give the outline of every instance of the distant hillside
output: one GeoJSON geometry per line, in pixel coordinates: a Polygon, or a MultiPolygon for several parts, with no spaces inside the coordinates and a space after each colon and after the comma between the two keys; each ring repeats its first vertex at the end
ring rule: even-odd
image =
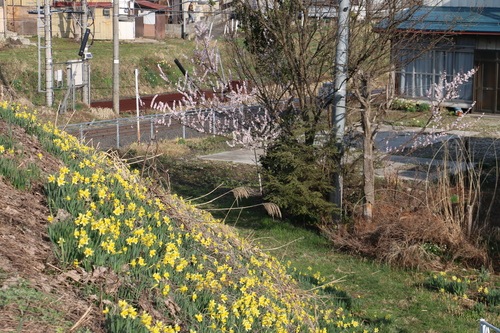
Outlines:
{"type": "MultiPolygon", "coordinates": [[[[160,77],[160,67],[173,83],[182,75],[173,62],[175,58],[181,58],[185,54],[191,54],[194,45],[193,41],[178,39],[170,39],[162,41],[145,41],[138,39],[132,42],[124,42],[120,44],[120,97],[135,97],[135,69],[139,69],[139,87],[141,95],[146,95],[174,91],[174,87],[160,77]]],[[[0,100],[23,100],[26,104],[45,105],[44,58],[41,63],[42,73],[41,83],[43,92],[39,92],[38,81],[38,49],[36,45],[37,39],[31,37],[32,45],[21,45],[12,41],[0,42],[0,100]]],[[[89,61],[91,76],[91,101],[112,100],[112,90],[113,46],[111,41],[93,41],[90,48],[93,58],[89,61]]],[[[54,106],[57,107],[63,100],[67,92],[68,62],[80,60],[78,53],[80,42],[71,39],[55,38],[52,41],[54,72],[61,71],[62,81],[54,83],[54,106]]],[[[81,110],[81,88],[77,88],[75,96],[76,106],[81,110]]],[[[188,69],[188,64],[183,63],[188,69]]]]}

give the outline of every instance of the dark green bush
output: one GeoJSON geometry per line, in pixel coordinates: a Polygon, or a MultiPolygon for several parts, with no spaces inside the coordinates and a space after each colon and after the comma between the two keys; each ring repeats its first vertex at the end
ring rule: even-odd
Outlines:
{"type": "Polygon", "coordinates": [[[500,305],[500,289],[491,289],[486,295],[485,297],[486,301],[489,305],[494,306],[500,305]]]}
{"type": "Polygon", "coordinates": [[[330,222],[336,206],[329,202],[329,196],[333,189],[332,182],[332,175],[337,165],[334,160],[335,152],[333,145],[320,147],[310,145],[291,139],[293,140],[279,140],[268,149],[266,155],[260,159],[265,180],[264,185],[266,199],[278,205],[285,213],[291,215],[295,220],[305,224],[317,224],[321,222],[330,222]]]}
{"type": "Polygon", "coordinates": [[[420,103],[418,106],[419,111],[424,112],[426,112],[430,110],[430,104],[426,103],[420,103]]]}

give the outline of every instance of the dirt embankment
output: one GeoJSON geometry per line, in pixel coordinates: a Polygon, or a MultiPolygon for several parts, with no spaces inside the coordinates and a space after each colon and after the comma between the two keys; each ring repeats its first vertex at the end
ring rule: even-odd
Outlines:
{"type": "MultiPolygon", "coordinates": [[[[79,290],[74,287],[74,281],[68,280],[68,276],[55,258],[47,231],[49,210],[45,201],[42,184],[34,184],[30,190],[16,190],[2,175],[0,178],[0,332],[54,332],[59,329],[66,332],[75,330],[80,327],[96,332],[103,332],[103,315],[87,296],[81,295],[79,290]]],[[[10,124],[8,125],[0,118],[0,136],[14,136],[16,148],[24,152],[17,161],[20,165],[35,161],[45,175],[58,170],[63,163],[44,150],[36,138],[26,134],[24,130],[10,124]]]]}

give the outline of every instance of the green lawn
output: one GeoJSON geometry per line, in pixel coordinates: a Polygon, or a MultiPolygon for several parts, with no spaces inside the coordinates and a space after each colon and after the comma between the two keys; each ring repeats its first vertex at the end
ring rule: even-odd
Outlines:
{"type": "MultiPolygon", "coordinates": [[[[120,90],[121,96],[135,96],[134,70],[139,68],[140,74],[139,83],[141,94],[145,95],[175,90],[173,86],[160,78],[157,65],[160,64],[170,79],[175,82],[180,74],[174,63],[175,58],[182,58],[182,54],[190,54],[195,45],[193,41],[177,39],[167,39],[153,43],[123,42],[120,45],[120,90]]],[[[15,90],[19,97],[23,97],[38,105],[44,105],[45,94],[38,92],[38,58],[37,37],[29,38],[36,45],[5,45],[0,52],[0,73],[2,78],[8,86],[15,90]]],[[[94,57],[89,61],[91,71],[91,101],[111,99],[112,83],[113,45],[111,41],[103,41],[95,40],[88,49],[94,57]]],[[[78,52],[81,42],[68,39],[54,38],[52,45],[54,63],[62,63],[72,60],[79,60],[78,52]]],[[[66,89],[55,90],[55,105],[63,99],[66,89]]],[[[43,59],[42,60],[42,73],[44,68],[43,59]]],[[[43,48],[40,53],[44,56],[43,48]]]]}
{"type": "MultiPolygon", "coordinates": [[[[477,292],[480,287],[487,287],[491,290],[500,287],[500,280],[492,274],[486,280],[479,270],[467,269],[458,266],[446,272],[445,278],[451,283],[453,276],[470,279],[471,283],[467,285],[466,297],[432,289],[426,281],[440,272],[406,271],[338,250],[315,229],[296,226],[288,219],[274,219],[268,216],[262,206],[243,210],[233,209],[229,214],[218,209],[234,205],[234,198],[229,194],[222,199],[199,207],[213,209],[212,213],[224,220],[226,224],[235,226],[242,236],[284,262],[291,262],[291,266],[304,273],[312,275],[318,273],[340,287],[356,300],[353,310],[362,318],[380,328],[380,332],[470,332],[477,331],[479,318],[485,318],[493,324],[500,323],[499,309],[484,300],[487,295],[477,292]]],[[[211,163],[194,159],[173,161],[163,167],[171,169],[171,180],[173,190],[183,196],[193,198],[207,193],[218,185],[223,184],[217,192],[196,202],[205,202],[216,196],[237,186],[249,185],[256,190],[256,171],[251,166],[239,167],[230,163],[211,163]]],[[[240,206],[247,206],[259,203],[261,198],[257,195],[238,202],[240,206]]]]}

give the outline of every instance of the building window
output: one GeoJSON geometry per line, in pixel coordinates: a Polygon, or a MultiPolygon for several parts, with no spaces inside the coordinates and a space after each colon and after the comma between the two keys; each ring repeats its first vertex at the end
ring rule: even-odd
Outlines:
{"type": "Polygon", "coordinates": [[[106,17],[110,17],[110,9],[108,8],[104,8],[103,11],[103,16],[106,17]]]}
{"type": "MultiPolygon", "coordinates": [[[[459,50],[433,50],[426,53],[419,57],[397,72],[397,89],[400,95],[417,98],[430,96],[433,98],[439,98],[439,96],[435,96],[434,84],[439,82],[443,74],[446,73],[446,79],[449,83],[456,74],[470,71],[474,65],[474,54],[472,49],[461,49],[459,50]]],[[[458,99],[463,100],[471,101],[473,97],[473,82],[471,80],[460,86],[458,99]]],[[[411,59],[411,54],[406,59],[411,59]]]]}

